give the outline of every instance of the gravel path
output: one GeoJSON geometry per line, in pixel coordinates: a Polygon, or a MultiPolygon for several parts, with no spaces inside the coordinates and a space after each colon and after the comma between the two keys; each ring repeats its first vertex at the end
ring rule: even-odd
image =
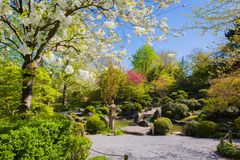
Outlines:
{"type": "MultiPolygon", "coordinates": [[[[132,135],[110,136],[97,135],[89,136],[93,142],[92,149],[106,153],[114,154],[118,154],[122,155],[127,154],[129,155],[129,160],[214,160],[219,159],[217,160],[223,159],[218,156],[214,153],[216,149],[216,147],[219,142],[218,140],[210,139],[196,138],[181,136],[172,135],[166,136],[136,136],[132,135]]],[[[124,159],[118,157],[108,157],[113,160],[124,159]]],[[[99,154],[92,151],[91,153],[91,157],[99,154]]]]}

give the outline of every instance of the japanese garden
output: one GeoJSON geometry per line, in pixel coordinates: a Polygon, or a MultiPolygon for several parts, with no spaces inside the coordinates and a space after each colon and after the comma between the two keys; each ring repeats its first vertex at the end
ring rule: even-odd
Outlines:
{"type": "Polygon", "coordinates": [[[154,160],[161,160],[240,159],[240,0],[204,0],[200,1],[188,0],[0,0],[0,160],[154,160]]]}

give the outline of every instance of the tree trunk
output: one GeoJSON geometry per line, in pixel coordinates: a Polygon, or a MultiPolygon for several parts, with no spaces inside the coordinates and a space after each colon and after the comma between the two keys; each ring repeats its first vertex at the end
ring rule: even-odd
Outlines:
{"type": "Polygon", "coordinates": [[[22,76],[23,80],[22,87],[22,93],[21,104],[20,111],[23,113],[29,111],[31,107],[32,96],[33,88],[33,80],[35,76],[34,72],[35,70],[38,66],[38,61],[32,61],[31,56],[32,55],[26,55],[24,63],[22,67],[22,76]]]}
{"type": "MultiPolygon", "coordinates": [[[[21,102],[22,106],[20,110],[23,112],[25,112],[29,110],[30,110],[31,106],[32,94],[33,81],[34,75],[30,73],[23,73],[23,77],[22,92],[22,97],[21,102]]],[[[25,72],[25,70],[22,71],[25,72]]],[[[27,70],[26,72],[28,72],[27,70]]]]}
{"type": "Polygon", "coordinates": [[[62,108],[64,109],[65,108],[66,100],[66,96],[67,84],[65,82],[63,88],[62,102],[62,108]]]}

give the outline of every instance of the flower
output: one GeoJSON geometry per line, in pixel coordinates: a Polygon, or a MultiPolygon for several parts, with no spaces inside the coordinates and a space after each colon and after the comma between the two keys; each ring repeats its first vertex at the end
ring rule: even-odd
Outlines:
{"type": "Polygon", "coordinates": [[[71,65],[67,65],[64,71],[68,74],[72,74],[74,71],[74,70],[71,65]]]}
{"type": "Polygon", "coordinates": [[[114,21],[107,21],[105,22],[104,23],[105,27],[109,29],[113,29],[116,28],[117,25],[116,25],[114,21]]]}

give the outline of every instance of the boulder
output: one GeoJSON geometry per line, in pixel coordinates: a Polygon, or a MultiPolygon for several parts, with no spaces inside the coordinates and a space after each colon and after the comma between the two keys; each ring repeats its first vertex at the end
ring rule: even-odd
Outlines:
{"type": "Polygon", "coordinates": [[[147,127],[133,126],[128,126],[121,129],[127,134],[140,135],[146,135],[150,132],[151,128],[152,127],[147,127]]]}
{"type": "Polygon", "coordinates": [[[127,116],[125,116],[127,120],[134,119],[135,117],[138,113],[138,111],[132,110],[130,111],[128,111],[125,115],[127,116]]]}
{"type": "Polygon", "coordinates": [[[75,122],[75,119],[71,116],[67,114],[64,115],[68,118],[67,119],[75,122]]]}
{"type": "Polygon", "coordinates": [[[138,126],[138,124],[133,122],[129,122],[129,124],[127,125],[132,126],[138,126]]]}
{"type": "Polygon", "coordinates": [[[137,123],[137,124],[142,127],[148,127],[149,125],[147,121],[145,120],[143,120],[137,123]]]}
{"type": "Polygon", "coordinates": [[[161,109],[157,109],[154,113],[150,120],[152,121],[150,122],[154,122],[154,120],[155,120],[160,117],[161,117],[161,109]]]}
{"type": "Polygon", "coordinates": [[[142,116],[139,112],[134,118],[134,123],[138,123],[138,122],[143,120],[142,117],[142,116]]]}

